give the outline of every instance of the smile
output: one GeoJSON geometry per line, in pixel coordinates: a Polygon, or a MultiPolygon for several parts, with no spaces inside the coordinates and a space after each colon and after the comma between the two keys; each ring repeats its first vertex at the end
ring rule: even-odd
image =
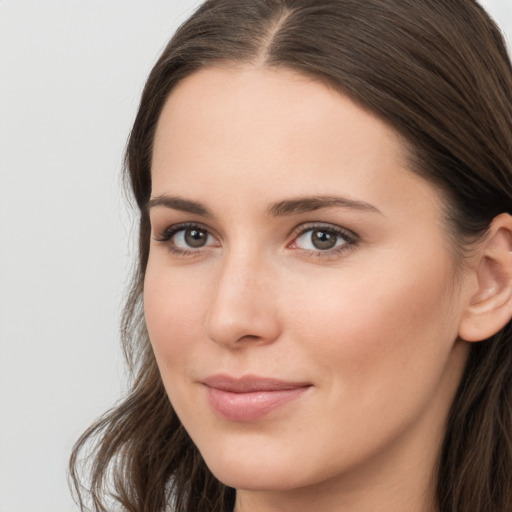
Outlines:
{"type": "Polygon", "coordinates": [[[206,389],[207,398],[210,405],[216,413],[225,419],[232,421],[246,422],[257,420],[301,396],[310,388],[311,384],[300,382],[289,382],[253,376],[248,376],[238,379],[223,375],[217,375],[207,378],[202,382],[206,389]]]}

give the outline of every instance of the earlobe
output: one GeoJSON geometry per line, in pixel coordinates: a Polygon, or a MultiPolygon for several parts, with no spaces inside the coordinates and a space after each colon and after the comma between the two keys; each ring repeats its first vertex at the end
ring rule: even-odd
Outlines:
{"type": "Polygon", "coordinates": [[[500,214],[492,222],[489,231],[478,252],[475,268],[477,287],[471,295],[459,325],[459,337],[465,341],[474,342],[484,340],[494,335],[506,325],[512,317],[512,217],[508,214],[500,214]]]}

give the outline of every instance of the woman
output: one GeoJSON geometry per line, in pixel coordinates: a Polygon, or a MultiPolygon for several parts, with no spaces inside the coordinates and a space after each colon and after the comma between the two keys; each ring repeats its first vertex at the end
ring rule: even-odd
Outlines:
{"type": "Polygon", "coordinates": [[[504,512],[512,508],[512,216],[512,70],[501,36],[482,8],[473,0],[209,0],[178,30],[149,76],[127,149],[127,172],[140,212],[139,266],[124,315],[124,346],[135,377],[129,397],[87,431],[77,443],[70,466],[79,492],[76,465],[87,441],[98,439],[89,469],[94,510],[104,510],[108,493],[128,511],[371,511],[504,512]]]}

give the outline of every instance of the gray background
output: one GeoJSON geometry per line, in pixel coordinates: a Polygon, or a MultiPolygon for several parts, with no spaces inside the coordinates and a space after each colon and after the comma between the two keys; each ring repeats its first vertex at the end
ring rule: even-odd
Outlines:
{"type": "MultiPolygon", "coordinates": [[[[113,404],[123,390],[124,372],[118,340],[118,321],[131,260],[133,232],[131,214],[122,197],[120,177],[122,153],[146,75],[174,29],[199,2],[191,0],[44,0],[0,0],[0,512],[61,512],[77,510],[70,497],[66,481],[67,458],[74,440],[92,420],[113,404]]],[[[512,0],[489,0],[483,1],[512,41],[512,0]]]]}

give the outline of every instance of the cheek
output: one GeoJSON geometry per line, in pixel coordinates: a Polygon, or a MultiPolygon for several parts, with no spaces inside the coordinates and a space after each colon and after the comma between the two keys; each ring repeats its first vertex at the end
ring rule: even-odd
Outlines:
{"type": "Polygon", "coordinates": [[[174,373],[166,371],[177,365],[182,367],[185,360],[192,355],[197,342],[200,338],[200,331],[205,308],[204,304],[205,298],[201,291],[209,288],[204,282],[199,286],[196,282],[192,283],[182,273],[169,271],[154,264],[150,261],[147,268],[144,286],[144,309],[146,324],[153,349],[164,380],[171,377],[174,373]]]}
{"type": "Polygon", "coordinates": [[[320,281],[313,287],[311,280],[303,283],[304,292],[295,292],[294,315],[297,320],[295,333],[304,340],[305,358],[316,361],[331,378],[332,385],[350,386],[361,399],[374,395],[376,384],[383,388],[401,385],[434,385],[442,372],[457,333],[457,311],[449,300],[453,279],[453,273],[449,265],[439,265],[439,257],[434,269],[424,268],[421,272],[413,266],[390,261],[388,266],[382,258],[379,273],[359,272],[357,268],[351,268],[346,274],[344,280],[320,281]],[[305,291],[310,300],[302,302],[305,291]]]}

